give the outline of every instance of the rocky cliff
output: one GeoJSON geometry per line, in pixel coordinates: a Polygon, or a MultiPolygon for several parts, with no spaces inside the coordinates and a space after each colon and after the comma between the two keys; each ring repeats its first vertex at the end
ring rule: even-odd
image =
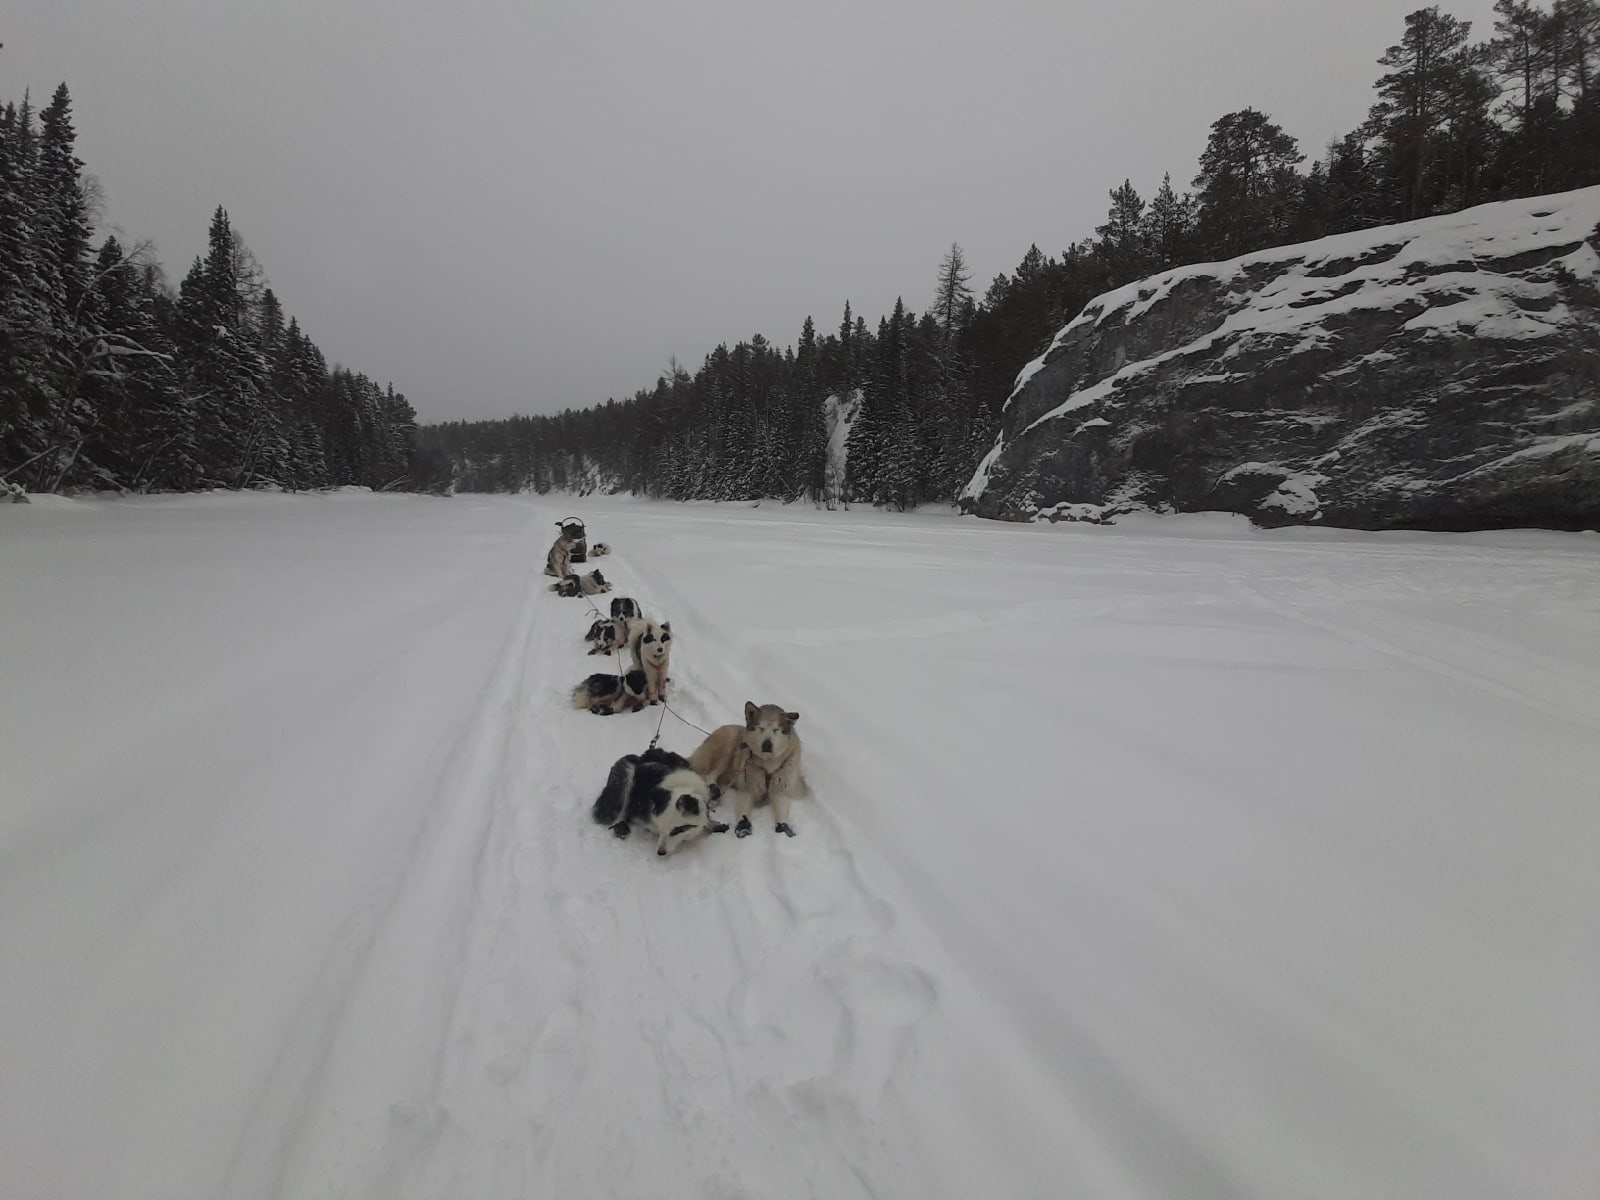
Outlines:
{"type": "Polygon", "coordinates": [[[1046,353],[1023,369],[1003,412],[1001,432],[964,493],[963,506],[987,517],[1106,520],[1131,509],[1236,511],[1264,524],[1313,522],[1352,527],[1460,529],[1523,525],[1600,529],[1600,187],[1558,195],[1483,206],[1449,216],[1368,230],[1159,275],[1103,295],[1058,333],[1046,353]]]}

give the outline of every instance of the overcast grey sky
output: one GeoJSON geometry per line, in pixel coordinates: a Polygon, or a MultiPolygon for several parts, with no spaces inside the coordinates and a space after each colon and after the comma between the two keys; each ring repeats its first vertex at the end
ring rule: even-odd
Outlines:
{"type": "MultiPolygon", "coordinates": [[[[1147,198],[1167,171],[1185,188],[1214,118],[1249,105],[1271,113],[1311,155],[1364,118],[1380,53],[1399,38],[1415,0],[1064,0],[1052,2],[654,0],[5,0],[0,10],[0,97],[44,99],[64,79],[74,95],[80,155],[105,188],[108,223],[154,241],[174,283],[203,249],[211,209],[225,205],[285,304],[329,356],[406,391],[426,421],[578,408],[650,386],[674,354],[693,371],[708,350],[758,333],[791,345],[809,312],[822,330],[836,328],[846,298],[873,323],[901,296],[918,312],[929,305],[939,260],[953,240],[964,246],[978,291],[1016,265],[1032,242],[1053,255],[1104,220],[1108,190],[1128,177],[1147,198]]],[[[1442,7],[1489,34],[1493,0],[1442,0],[1442,7]]]]}

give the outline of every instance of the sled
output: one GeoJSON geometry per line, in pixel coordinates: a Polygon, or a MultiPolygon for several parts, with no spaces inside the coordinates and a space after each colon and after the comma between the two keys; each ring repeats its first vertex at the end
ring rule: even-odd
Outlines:
{"type": "Polygon", "coordinates": [[[571,563],[583,563],[587,561],[587,541],[584,523],[578,518],[568,516],[555,523],[572,544],[570,559],[571,563]]]}

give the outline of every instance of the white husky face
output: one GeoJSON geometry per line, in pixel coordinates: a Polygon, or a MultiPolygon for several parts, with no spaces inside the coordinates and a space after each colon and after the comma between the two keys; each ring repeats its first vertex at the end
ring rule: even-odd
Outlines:
{"type": "Polygon", "coordinates": [[[711,802],[710,787],[704,778],[692,771],[684,769],[671,772],[662,780],[652,800],[653,820],[658,837],[657,854],[664,856],[672,853],[682,845],[702,836],[709,831],[711,820],[711,802]]]}
{"type": "Polygon", "coordinates": [[[763,760],[781,759],[788,750],[794,737],[794,726],[801,715],[797,712],[787,712],[777,705],[757,706],[747,701],[745,708],[745,723],[744,744],[752,754],[763,760]]]}
{"type": "Polygon", "coordinates": [[[648,621],[642,623],[642,627],[637,634],[638,655],[642,663],[656,667],[662,666],[668,661],[672,636],[669,622],[661,623],[648,621]]]}

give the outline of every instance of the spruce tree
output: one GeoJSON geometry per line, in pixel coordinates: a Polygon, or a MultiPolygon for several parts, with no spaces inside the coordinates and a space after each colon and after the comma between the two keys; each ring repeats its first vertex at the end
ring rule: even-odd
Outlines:
{"type": "Polygon", "coordinates": [[[42,258],[54,291],[55,323],[70,338],[89,288],[90,272],[89,260],[92,231],[83,192],[82,163],[75,155],[76,137],[68,89],[64,83],[57,88],[50,104],[41,113],[37,174],[33,197],[40,225],[42,258]]]}
{"type": "Polygon", "coordinates": [[[1141,243],[1151,257],[1151,270],[1160,271],[1188,263],[1191,259],[1191,248],[1193,239],[1194,205],[1190,197],[1177,195],[1172,186],[1169,172],[1144,212],[1141,225],[1141,243]]]}
{"type": "Polygon", "coordinates": [[[52,451],[47,427],[54,393],[49,368],[53,324],[49,298],[44,287],[39,206],[35,202],[37,139],[30,102],[25,97],[20,106],[9,104],[0,116],[0,481],[34,486],[44,473],[42,459],[52,451]]]}
{"type": "Polygon", "coordinates": [[[239,291],[234,239],[227,213],[220,207],[215,210],[208,235],[208,252],[204,260],[197,259],[181,285],[179,303],[183,331],[180,345],[188,372],[187,386],[195,408],[201,464],[209,480],[230,487],[247,487],[259,478],[264,450],[271,450],[271,432],[266,427],[262,392],[266,374],[265,364],[244,321],[245,302],[239,291]]]}
{"type": "Polygon", "coordinates": [[[1144,276],[1150,269],[1153,257],[1146,239],[1144,218],[1145,203],[1126,178],[1123,184],[1110,192],[1111,203],[1106,223],[1096,228],[1098,240],[1097,252],[1106,265],[1111,287],[1119,286],[1144,276]]]}

